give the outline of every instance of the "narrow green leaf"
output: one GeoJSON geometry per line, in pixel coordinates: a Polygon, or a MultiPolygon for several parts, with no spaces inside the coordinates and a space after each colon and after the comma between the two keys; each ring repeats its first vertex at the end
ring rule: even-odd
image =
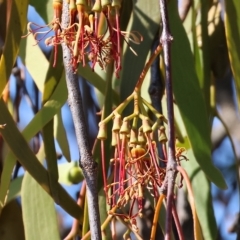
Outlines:
{"type": "MultiPolygon", "coordinates": [[[[197,32],[198,36],[198,42],[202,41],[201,42],[201,45],[197,44],[195,39],[195,46],[196,57],[198,57],[197,61],[195,63],[196,69],[202,68],[201,69],[202,74],[198,74],[198,78],[204,99],[204,100],[206,107],[207,112],[209,115],[210,107],[210,92],[211,78],[210,65],[209,46],[208,25],[208,19],[209,1],[207,0],[201,0],[200,7],[200,21],[199,26],[200,32],[201,33],[197,32]]],[[[196,38],[196,33],[195,36],[196,38]]]]}
{"type": "Polygon", "coordinates": [[[191,181],[192,186],[194,194],[194,199],[196,206],[197,213],[201,227],[204,238],[204,240],[208,240],[217,239],[217,228],[214,214],[213,209],[211,195],[211,188],[209,180],[207,179],[205,174],[201,171],[201,168],[196,160],[192,151],[193,150],[188,150],[187,152],[187,156],[189,159],[189,161],[185,161],[181,162],[182,165],[187,172],[191,181]]]}
{"type": "Polygon", "coordinates": [[[121,81],[121,85],[120,92],[121,99],[124,99],[130,95],[133,91],[136,83],[144,66],[145,62],[153,41],[155,35],[159,29],[160,16],[159,9],[159,1],[153,0],[155,1],[151,1],[147,4],[143,1],[133,1],[133,13],[131,17],[126,31],[136,31],[143,36],[143,41],[139,45],[131,44],[131,45],[134,50],[139,56],[134,55],[127,44],[124,44],[122,63],[121,81]]]}
{"type": "MultiPolygon", "coordinates": [[[[65,102],[67,98],[66,82],[65,82],[63,78],[62,78],[56,89],[51,97],[49,101],[46,102],[43,107],[35,116],[22,132],[23,135],[27,141],[28,141],[40,131],[54,116],[59,110],[65,102]]],[[[16,159],[11,151],[6,157],[1,177],[0,198],[0,212],[4,205],[5,199],[10,182],[13,169],[16,163],[16,159]]]]}
{"type": "Polygon", "coordinates": [[[56,88],[56,89],[51,97],[38,112],[31,121],[26,127],[23,131],[23,134],[27,141],[28,141],[42,129],[59,111],[67,99],[67,94],[66,83],[64,78],[62,78],[56,88]]]}
{"type": "Polygon", "coordinates": [[[71,158],[70,154],[69,145],[67,138],[67,137],[64,125],[63,124],[61,112],[60,110],[55,116],[54,123],[54,135],[62,151],[62,153],[69,163],[70,161],[71,163],[71,158]]]}
{"type": "Polygon", "coordinates": [[[6,198],[9,187],[10,182],[11,178],[11,175],[14,167],[16,163],[16,161],[14,158],[12,153],[10,151],[10,154],[8,154],[9,158],[6,158],[6,161],[4,162],[3,169],[1,175],[1,179],[0,196],[0,215],[2,210],[6,202],[6,198]]]}
{"type": "Polygon", "coordinates": [[[240,53],[240,19],[240,1],[238,0],[225,0],[225,26],[227,42],[230,61],[231,67],[233,74],[236,86],[238,99],[238,106],[240,106],[240,53]]]}
{"type": "MultiPolygon", "coordinates": [[[[46,156],[47,168],[49,173],[50,189],[52,195],[54,195],[55,200],[58,199],[58,193],[57,193],[55,184],[58,179],[58,172],[57,159],[54,138],[54,122],[52,118],[47,124],[43,127],[42,132],[43,139],[45,152],[46,156]]],[[[46,77],[44,85],[44,89],[43,93],[42,104],[43,104],[49,100],[53,94],[59,83],[62,75],[63,69],[63,68],[62,64],[57,63],[57,67],[52,67],[52,65],[55,59],[54,52],[52,52],[46,77]]],[[[62,59],[62,55],[60,51],[57,57],[57,61],[58,63],[60,59],[62,59]]]]}
{"type": "Polygon", "coordinates": [[[23,216],[25,235],[25,239],[28,240],[36,239],[40,240],[53,239],[60,239],[57,222],[56,216],[56,212],[54,207],[54,203],[52,199],[40,186],[28,173],[26,173],[23,181],[22,192],[22,204],[23,216]]]}
{"type": "Polygon", "coordinates": [[[55,54],[53,50],[52,52],[49,63],[48,62],[48,67],[44,83],[44,87],[42,103],[44,104],[50,99],[58,85],[63,73],[62,54],[62,53],[61,49],[58,49],[58,51],[56,61],[57,63],[55,67],[53,67],[53,63],[55,58],[55,54]]]}
{"type": "Polygon", "coordinates": [[[0,239],[3,240],[25,240],[24,231],[24,226],[22,218],[22,212],[18,202],[14,200],[15,201],[12,201],[4,207],[3,211],[0,217],[0,239]]]}
{"type": "MultiPolygon", "coordinates": [[[[89,66],[84,66],[86,67],[81,66],[81,63],[78,68],[78,74],[84,78],[96,88],[103,94],[105,94],[106,84],[105,80],[102,79],[97,73],[93,72],[89,66]]],[[[116,106],[119,102],[119,97],[115,90],[111,90],[113,91],[112,96],[113,101],[116,106]]]]}
{"type": "Polygon", "coordinates": [[[12,70],[12,68],[16,60],[19,50],[19,46],[22,34],[23,34],[24,30],[26,27],[26,19],[27,13],[28,1],[22,0],[15,0],[11,1],[7,1],[6,5],[7,7],[6,11],[9,13],[9,17],[9,21],[7,27],[7,31],[3,52],[0,61],[0,91],[1,95],[4,89],[12,70]]]}
{"type": "Polygon", "coordinates": [[[206,107],[196,74],[190,47],[186,33],[179,18],[177,8],[177,3],[172,0],[169,4],[169,15],[171,31],[174,38],[172,45],[172,53],[171,58],[172,62],[173,88],[175,96],[189,139],[192,148],[195,156],[201,168],[210,180],[220,188],[225,188],[227,187],[224,179],[219,170],[214,167],[211,160],[211,150],[210,129],[206,107]]]}
{"type": "MultiPolygon", "coordinates": [[[[17,128],[12,118],[3,101],[4,100],[0,100],[0,123],[5,123],[7,124],[5,128],[0,130],[1,133],[4,139],[13,153],[15,157],[22,165],[41,186],[46,192],[50,194],[49,177],[48,173],[45,168],[41,165],[29,147],[26,141],[22,135],[17,128]]],[[[57,187],[56,191],[58,192],[59,199],[54,199],[55,201],[59,200],[59,205],[66,211],[75,218],[80,219],[82,211],[76,203],[68,194],[62,187],[58,182],[53,184],[57,187]]]]}
{"type": "Polygon", "coordinates": [[[21,177],[19,177],[15,179],[10,183],[8,196],[7,197],[7,203],[16,198],[20,196],[21,194],[21,188],[23,177],[22,175],[21,177]]]}
{"type": "MultiPolygon", "coordinates": [[[[28,172],[26,172],[23,179],[22,186],[22,208],[24,225],[25,237],[26,240],[38,239],[39,240],[53,239],[55,240],[60,239],[57,218],[56,210],[55,209],[54,202],[50,196],[46,193],[32,177],[28,172]]],[[[43,162],[45,156],[44,152],[44,148],[41,147],[37,156],[40,162],[43,162]]]]}
{"type": "Polygon", "coordinates": [[[28,37],[24,38],[21,42],[20,48],[20,52],[19,54],[28,71],[33,79],[40,92],[43,93],[44,86],[44,82],[46,78],[47,73],[49,66],[49,62],[43,53],[38,45],[36,45],[36,42],[31,33],[28,37]],[[42,63],[40,64],[36,64],[36,58],[38,63],[42,63]]]}

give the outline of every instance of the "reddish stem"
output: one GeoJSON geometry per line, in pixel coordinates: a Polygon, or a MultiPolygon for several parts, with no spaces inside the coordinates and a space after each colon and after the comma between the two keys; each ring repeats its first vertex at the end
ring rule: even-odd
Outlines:
{"type": "Polygon", "coordinates": [[[120,159],[119,158],[120,164],[120,172],[119,176],[120,180],[119,179],[120,185],[119,192],[120,196],[123,192],[124,190],[124,182],[123,184],[125,177],[125,155],[126,139],[127,137],[124,133],[123,135],[122,144],[121,146],[120,159]]]}
{"type": "Polygon", "coordinates": [[[101,150],[102,166],[103,177],[104,185],[104,190],[106,194],[107,197],[107,181],[106,176],[107,176],[106,172],[105,161],[105,153],[104,148],[105,150],[104,141],[105,140],[101,140],[101,150]]]}

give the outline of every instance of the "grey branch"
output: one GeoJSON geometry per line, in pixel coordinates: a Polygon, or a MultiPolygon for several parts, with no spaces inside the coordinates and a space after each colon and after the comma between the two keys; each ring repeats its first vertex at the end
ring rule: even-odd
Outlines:
{"type": "MultiPolygon", "coordinates": [[[[79,164],[82,169],[86,181],[87,189],[87,194],[89,217],[90,226],[91,234],[91,239],[96,240],[100,240],[103,238],[101,236],[100,219],[98,203],[97,178],[98,173],[97,168],[97,164],[94,160],[91,151],[88,139],[87,127],[86,122],[84,115],[82,99],[77,74],[74,74],[71,64],[71,54],[70,50],[65,43],[62,44],[63,54],[63,58],[66,76],[66,80],[68,92],[68,103],[72,114],[76,135],[78,145],[80,154],[79,164]]],[[[62,27],[65,28],[68,26],[69,20],[68,4],[64,0],[63,6],[62,23],[62,27]]]]}
{"type": "Polygon", "coordinates": [[[167,8],[167,4],[166,0],[160,0],[160,11],[162,19],[163,30],[160,38],[160,42],[162,43],[164,55],[165,72],[166,80],[166,84],[167,106],[168,128],[168,134],[169,138],[168,145],[168,156],[167,165],[166,182],[164,180],[164,184],[167,182],[167,212],[166,216],[165,235],[165,240],[170,240],[171,238],[172,215],[173,199],[173,190],[175,182],[176,174],[176,170],[175,147],[175,143],[174,120],[173,97],[172,83],[171,60],[171,45],[172,37],[170,31],[168,16],[167,8]]]}

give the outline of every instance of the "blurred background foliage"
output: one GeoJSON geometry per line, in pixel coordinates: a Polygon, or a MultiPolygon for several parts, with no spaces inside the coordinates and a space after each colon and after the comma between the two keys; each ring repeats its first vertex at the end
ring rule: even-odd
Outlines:
{"type": "MultiPolygon", "coordinates": [[[[74,216],[86,225],[86,213],[75,203],[82,184],[82,175],[77,163],[79,156],[71,115],[66,103],[67,92],[60,48],[58,48],[57,67],[52,67],[53,60],[52,49],[44,45],[44,38],[37,46],[32,36],[21,38],[26,32],[27,22],[34,22],[41,25],[51,22],[53,18],[52,1],[0,0],[0,89],[2,96],[0,103],[0,172],[1,176],[0,195],[0,240],[27,239],[63,239],[69,231],[74,216]],[[58,169],[54,162],[45,164],[45,155],[51,155],[53,160],[58,162],[58,169]],[[50,139],[54,139],[55,145],[51,146],[50,139]]],[[[186,148],[188,162],[181,162],[192,182],[198,216],[202,230],[204,239],[236,239],[240,237],[239,211],[240,137],[239,105],[240,79],[240,0],[178,0],[168,0],[168,7],[171,32],[173,36],[172,51],[171,55],[175,104],[175,118],[177,137],[177,146],[186,148]]],[[[122,69],[118,80],[111,66],[105,71],[96,68],[94,72],[87,66],[78,68],[79,82],[83,98],[85,115],[88,123],[89,141],[93,147],[97,135],[99,118],[97,114],[103,107],[109,112],[122,101],[131,94],[146,61],[157,42],[161,31],[159,7],[159,1],[123,0],[121,11],[121,29],[125,31],[138,31],[143,37],[143,43],[132,46],[138,57],[133,54],[126,43],[122,45],[122,69]]],[[[164,92],[164,68],[161,55],[153,65],[146,78],[141,94],[166,116],[166,98],[164,92]]],[[[193,239],[192,217],[189,208],[185,187],[177,190],[177,206],[180,220],[186,239],[193,239]]],[[[148,239],[154,210],[146,200],[145,209],[145,219],[140,223],[140,233],[144,239],[148,239]]],[[[106,205],[102,190],[103,184],[100,176],[99,181],[99,200],[102,223],[106,217],[106,205]]],[[[119,240],[124,233],[123,226],[118,225],[119,240]]],[[[97,144],[94,155],[97,161],[100,155],[97,144]]],[[[164,224],[163,212],[159,224],[164,224]]],[[[111,159],[109,148],[106,159],[111,159]]],[[[128,108],[125,114],[132,109],[128,108]]]]}

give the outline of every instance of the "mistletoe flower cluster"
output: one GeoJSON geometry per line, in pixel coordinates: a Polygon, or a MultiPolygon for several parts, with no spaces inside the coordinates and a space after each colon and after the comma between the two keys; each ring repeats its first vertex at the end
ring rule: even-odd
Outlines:
{"type": "Polygon", "coordinates": [[[166,161],[166,159],[160,159],[158,152],[157,145],[161,144],[165,145],[167,141],[164,124],[167,123],[166,118],[155,110],[147,101],[140,96],[138,92],[134,92],[107,117],[100,122],[99,127],[98,139],[100,139],[102,144],[102,163],[104,183],[104,187],[108,203],[111,207],[110,214],[120,217],[129,224],[133,231],[138,232],[136,217],[142,217],[143,206],[146,190],[157,200],[159,196],[159,189],[162,185],[165,175],[165,168],[160,167],[160,161],[166,161]],[[112,130],[112,145],[114,149],[113,157],[110,161],[110,173],[107,174],[105,167],[106,160],[104,150],[104,142],[107,138],[106,133],[107,124],[112,120],[113,121],[112,130]],[[134,102],[134,113],[126,117],[122,118],[122,112],[132,99],[134,102]],[[145,107],[152,111],[157,120],[154,122],[149,119],[146,112],[145,107]],[[121,213],[117,213],[111,209],[116,209],[121,209],[121,213]],[[138,207],[138,211],[134,210],[135,203],[138,207]]]}
{"type": "MultiPolygon", "coordinates": [[[[32,33],[37,43],[46,37],[49,33],[53,32],[54,34],[44,40],[47,46],[53,46],[55,51],[54,66],[56,65],[57,50],[57,46],[63,43],[65,43],[71,51],[72,59],[72,67],[75,73],[79,63],[84,66],[89,62],[93,70],[97,63],[104,70],[109,63],[114,62],[116,76],[118,77],[121,69],[121,38],[129,45],[129,41],[139,44],[143,38],[136,32],[127,32],[121,31],[119,22],[121,5],[121,0],[97,0],[92,5],[92,1],[82,0],[69,0],[69,25],[65,28],[61,25],[62,5],[62,0],[53,0],[54,18],[52,22],[44,26],[39,26],[31,21],[28,25],[28,32],[27,36],[32,33]]],[[[131,47],[129,48],[136,54],[131,47]]]]}

